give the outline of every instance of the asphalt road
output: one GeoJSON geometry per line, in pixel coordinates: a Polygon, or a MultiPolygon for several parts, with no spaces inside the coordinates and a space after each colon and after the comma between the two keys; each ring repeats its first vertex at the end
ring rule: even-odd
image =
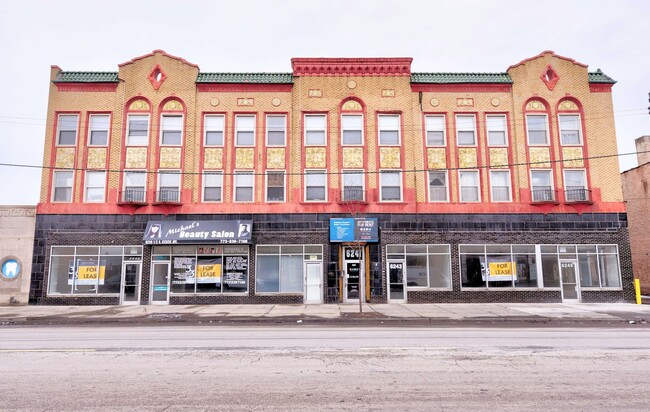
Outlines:
{"type": "Polygon", "coordinates": [[[563,410],[649,410],[650,403],[650,329],[572,329],[422,328],[343,328],[300,326],[291,327],[195,327],[191,326],[79,328],[67,327],[21,327],[0,329],[0,409],[49,410],[153,410],[160,411],[229,410],[508,410],[563,410]]]}

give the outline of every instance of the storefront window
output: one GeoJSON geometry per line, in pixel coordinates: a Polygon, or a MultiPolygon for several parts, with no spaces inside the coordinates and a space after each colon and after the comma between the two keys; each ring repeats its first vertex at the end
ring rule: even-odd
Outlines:
{"type": "Polygon", "coordinates": [[[256,251],[256,293],[302,293],[304,286],[303,282],[304,278],[304,261],[322,261],[323,249],[322,245],[258,245],[256,251]]]}
{"type": "Polygon", "coordinates": [[[406,265],[406,286],[409,288],[452,288],[451,282],[450,245],[436,244],[429,245],[423,244],[410,244],[408,245],[386,245],[386,254],[387,260],[404,260],[406,265]]]}
{"type": "Polygon", "coordinates": [[[48,284],[48,294],[53,295],[60,294],[77,295],[101,295],[119,294],[121,290],[123,261],[125,261],[125,256],[129,256],[129,260],[141,259],[142,253],[142,246],[54,246],[51,250],[48,284]]]}
{"type": "Polygon", "coordinates": [[[170,272],[171,277],[170,294],[208,294],[231,293],[245,293],[248,289],[248,246],[240,245],[225,246],[217,245],[196,246],[192,245],[180,245],[172,247],[164,246],[153,246],[152,262],[171,262],[170,272]]]}

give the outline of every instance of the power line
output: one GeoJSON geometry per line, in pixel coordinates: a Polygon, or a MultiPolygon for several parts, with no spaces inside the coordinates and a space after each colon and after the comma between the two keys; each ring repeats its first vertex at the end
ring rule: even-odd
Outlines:
{"type": "MultiPolygon", "coordinates": [[[[319,170],[317,174],[326,175],[361,174],[369,174],[392,173],[398,172],[403,173],[416,173],[434,171],[451,171],[466,170],[489,169],[503,169],[521,166],[528,166],[544,164],[571,162],[576,161],[595,160],[639,154],[644,153],[650,153],[650,150],[642,151],[593,156],[564,159],[548,160],[533,162],[522,162],[494,165],[486,165],[471,167],[436,168],[418,169],[384,169],[377,171],[370,171],[353,169],[335,172],[327,171],[320,172],[321,168],[307,169],[308,170],[319,170]]],[[[115,173],[131,172],[145,174],[166,174],[189,175],[200,175],[213,174],[217,173],[226,176],[230,176],[242,174],[265,176],[270,173],[277,173],[282,171],[277,169],[268,169],[263,173],[258,173],[247,170],[241,170],[236,173],[228,173],[217,170],[205,170],[201,172],[190,172],[169,170],[161,169],[156,171],[125,169],[103,169],[81,168],[64,168],[53,166],[44,166],[23,164],[5,163],[0,163],[0,166],[8,167],[29,168],[46,170],[67,171],[87,171],[115,173]]],[[[308,173],[303,170],[303,172],[283,172],[288,176],[302,176],[313,173],[308,173]]]]}

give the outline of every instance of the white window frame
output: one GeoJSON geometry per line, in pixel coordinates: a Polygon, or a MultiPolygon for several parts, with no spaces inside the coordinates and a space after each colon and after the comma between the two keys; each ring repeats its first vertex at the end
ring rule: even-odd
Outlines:
{"type": "Polygon", "coordinates": [[[476,147],[478,138],[477,133],[476,118],[477,120],[476,114],[472,113],[459,113],[455,115],[456,137],[456,142],[457,146],[470,147],[476,147]],[[472,132],[473,135],[472,144],[460,143],[460,132],[472,132]],[[459,118],[472,118],[472,125],[471,129],[465,128],[461,128],[459,124],[459,118]]]}
{"type": "Polygon", "coordinates": [[[223,147],[225,139],[225,131],[226,119],[224,114],[204,114],[204,122],[203,143],[205,147],[223,147]],[[208,144],[208,132],[221,132],[221,144],[208,144]],[[208,119],[221,119],[221,128],[212,128],[208,127],[208,119]]]}
{"type": "Polygon", "coordinates": [[[583,144],[582,121],[581,117],[579,113],[559,113],[558,116],[558,124],[561,146],[582,146],[583,144]],[[562,119],[564,117],[576,117],[578,122],[577,135],[578,133],[578,143],[565,143],[563,138],[562,119]]]}
{"type": "MultiPolygon", "coordinates": [[[[381,169],[379,172],[380,202],[384,203],[388,203],[403,202],[403,171],[400,169],[381,169]],[[384,200],[384,177],[388,175],[392,175],[397,173],[399,185],[399,199],[392,199],[384,200]]],[[[394,187],[392,186],[385,186],[388,187],[394,187]]]]}
{"type": "Polygon", "coordinates": [[[127,186],[128,180],[128,175],[130,174],[137,175],[141,175],[144,181],[144,186],[141,188],[144,192],[144,196],[143,201],[146,201],[147,195],[147,187],[148,173],[144,170],[124,170],[123,175],[123,183],[122,196],[119,201],[131,201],[124,198],[127,190],[141,190],[132,188],[139,188],[142,186],[127,186]]]}
{"type": "Polygon", "coordinates": [[[447,171],[437,170],[429,170],[427,173],[427,186],[428,196],[429,202],[434,203],[442,203],[449,202],[449,175],[447,171]],[[431,173],[440,173],[444,174],[445,178],[445,183],[444,187],[445,191],[445,200],[433,200],[432,197],[431,186],[430,182],[431,178],[431,173]]]}
{"type": "Polygon", "coordinates": [[[566,200],[567,202],[571,202],[590,201],[589,196],[590,197],[588,193],[584,193],[584,197],[571,199],[568,198],[567,193],[570,190],[576,190],[580,189],[588,192],[588,185],[586,169],[563,169],[563,181],[566,200]],[[582,180],[583,186],[579,188],[574,186],[569,187],[567,184],[567,173],[581,173],[582,180]]]}
{"type": "Polygon", "coordinates": [[[363,146],[365,138],[364,133],[364,119],[362,113],[345,113],[341,115],[341,146],[363,146]],[[345,131],[356,131],[360,132],[360,143],[345,143],[345,131]],[[360,118],[360,123],[358,129],[354,128],[346,128],[344,124],[345,123],[344,119],[347,118],[360,118]]]}
{"type": "Polygon", "coordinates": [[[443,114],[427,114],[424,119],[425,125],[425,141],[427,147],[446,147],[447,143],[446,122],[446,116],[443,114]],[[438,145],[439,144],[429,144],[428,132],[442,132],[442,144],[438,145]],[[430,119],[442,119],[442,128],[440,129],[434,128],[430,128],[430,123],[427,121],[430,119]]]}
{"type": "Polygon", "coordinates": [[[458,175],[458,180],[459,198],[460,202],[465,203],[481,203],[481,178],[479,170],[459,170],[458,175]],[[476,186],[471,186],[477,188],[477,200],[466,200],[463,198],[463,194],[462,175],[466,173],[473,173],[476,177],[476,186]]]}
{"type": "Polygon", "coordinates": [[[327,120],[327,115],[322,113],[306,113],[303,115],[304,133],[304,146],[326,146],[328,141],[327,120]],[[317,132],[323,132],[323,143],[308,143],[308,135],[310,131],[317,132]],[[309,128],[307,118],[316,118],[321,116],[324,124],[323,129],[309,128]]]}
{"type": "Polygon", "coordinates": [[[157,192],[156,201],[161,202],[171,201],[172,202],[180,202],[181,195],[182,179],[182,175],[180,170],[160,169],[162,170],[158,170],[157,177],[157,192]],[[178,193],[178,198],[170,200],[169,198],[161,198],[161,190],[175,191],[174,190],[178,193]],[[163,177],[167,177],[171,179],[172,177],[176,179],[175,186],[162,186],[163,181],[163,177]]]}
{"type": "Polygon", "coordinates": [[[256,121],[257,117],[256,114],[235,114],[235,147],[255,147],[256,143],[256,125],[257,125],[256,121]],[[252,140],[252,144],[243,144],[239,142],[239,134],[240,132],[244,133],[248,133],[252,132],[253,134],[252,140]],[[253,118],[253,125],[252,129],[248,128],[243,128],[238,124],[238,120],[245,118],[253,118]]]}
{"type": "Polygon", "coordinates": [[[285,147],[287,143],[287,114],[267,114],[265,118],[266,145],[270,147],[285,147]],[[283,134],[283,144],[275,144],[270,142],[269,137],[269,131],[280,131],[278,130],[272,130],[269,122],[269,118],[283,118],[283,126],[282,130],[283,134]]]}
{"type": "Polygon", "coordinates": [[[91,147],[108,147],[110,140],[111,118],[111,114],[105,113],[94,113],[89,115],[88,126],[87,146],[91,147]],[[106,131],[106,143],[102,144],[92,144],[92,135],[94,131],[106,131]],[[98,118],[100,117],[106,117],[108,120],[106,129],[95,128],[93,125],[93,118],[98,118]]]}
{"type": "Polygon", "coordinates": [[[265,174],[265,201],[268,203],[282,203],[286,202],[286,174],[285,170],[267,170],[265,174]],[[282,174],[283,184],[282,188],[283,190],[282,196],[282,200],[269,200],[269,176],[272,174],[282,174]]]}
{"type": "Polygon", "coordinates": [[[533,199],[533,192],[536,190],[546,190],[544,189],[536,189],[534,185],[533,174],[537,172],[544,172],[548,174],[549,178],[550,185],[550,190],[553,197],[553,201],[557,201],[555,194],[553,171],[550,169],[530,169],[530,179],[531,201],[534,202],[543,202],[548,200],[542,199],[533,199]]]}
{"type": "Polygon", "coordinates": [[[543,147],[550,146],[549,126],[548,121],[548,115],[545,113],[526,113],[525,117],[526,123],[526,134],[527,144],[530,146],[539,146],[543,147]],[[530,126],[529,117],[533,117],[531,116],[538,117],[543,117],[545,126],[545,136],[546,140],[545,143],[531,143],[530,138],[530,126]]]}
{"type": "Polygon", "coordinates": [[[52,177],[52,189],[51,198],[53,203],[72,203],[74,196],[74,179],[75,179],[73,171],[59,170],[54,170],[52,177]],[[61,175],[63,174],[69,174],[71,177],[71,182],[70,186],[57,186],[57,175],[61,175]],[[61,189],[69,189],[70,193],[69,199],[67,199],[67,195],[65,200],[56,200],[56,192],[58,188],[61,189]]]}
{"type": "Polygon", "coordinates": [[[101,203],[105,202],[106,196],[106,171],[99,171],[93,170],[91,171],[86,171],[85,181],[84,196],[84,202],[89,203],[101,203]],[[94,175],[102,175],[102,186],[89,186],[90,178],[89,176],[94,175]],[[102,194],[101,199],[95,200],[90,200],[88,196],[91,189],[101,189],[102,194]]]}
{"type": "Polygon", "coordinates": [[[378,144],[380,146],[401,146],[401,114],[397,113],[382,113],[377,115],[378,144]],[[382,131],[391,132],[397,132],[397,143],[386,143],[382,142],[382,131]],[[387,128],[386,125],[382,125],[382,119],[386,119],[388,118],[397,118],[397,129],[387,128]]]}
{"type": "Polygon", "coordinates": [[[182,146],[184,138],[184,116],[179,113],[162,113],[160,119],[160,146],[182,146]],[[165,132],[180,132],[180,139],[178,143],[165,143],[164,138],[165,132]],[[165,118],[169,119],[174,118],[180,118],[180,130],[175,129],[171,129],[165,125],[165,118]]]}
{"type": "Polygon", "coordinates": [[[509,147],[507,116],[504,114],[486,114],[486,133],[487,143],[489,147],[509,147]],[[504,143],[496,144],[492,143],[490,137],[490,132],[503,132],[504,143]],[[490,119],[495,119],[498,118],[502,119],[503,123],[503,130],[491,129],[490,119]]]}
{"type": "Polygon", "coordinates": [[[224,180],[222,171],[204,171],[202,178],[202,203],[223,203],[223,198],[224,191],[223,184],[224,180]],[[206,188],[215,188],[219,187],[220,191],[220,200],[206,200],[206,188]],[[207,184],[208,180],[207,176],[219,176],[220,180],[220,186],[209,186],[207,184]]]}
{"type": "Polygon", "coordinates": [[[492,202],[499,203],[505,203],[512,202],[512,193],[511,174],[509,169],[494,169],[490,171],[490,198],[492,202]],[[495,200],[494,191],[494,179],[492,175],[496,173],[503,173],[507,174],[507,180],[508,198],[505,200],[495,200]]]}
{"type": "MultiPolygon", "coordinates": [[[[329,176],[326,169],[310,169],[304,171],[304,194],[303,192],[305,202],[316,203],[321,203],[328,202],[328,182],[329,176]],[[308,187],[313,187],[309,185],[308,179],[309,175],[322,175],[324,180],[324,199],[320,199],[310,200],[308,197],[308,187]]],[[[312,186],[314,187],[320,187],[322,186],[312,186]]]]}
{"type": "Polygon", "coordinates": [[[239,171],[235,171],[233,175],[233,203],[255,203],[255,173],[251,170],[241,170],[239,171]],[[251,191],[251,200],[237,200],[237,190],[241,188],[248,188],[250,187],[251,191]],[[239,184],[238,179],[241,176],[250,176],[251,182],[250,186],[246,186],[239,184]]]}
{"type": "Polygon", "coordinates": [[[126,138],[126,146],[130,146],[141,147],[148,146],[150,135],[149,137],[151,127],[150,116],[148,113],[127,113],[126,138]],[[130,131],[131,119],[135,117],[146,117],[147,123],[146,134],[143,139],[145,141],[141,144],[135,144],[132,140],[130,131]]]}
{"type": "Polygon", "coordinates": [[[79,113],[59,113],[57,119],[56,145],[57,146],[73,147],[77,145],[78,138],[79,134],[79,113]],[[62,118],[65,117],[75,118],[74,125],[75,123],[74,136],[74,142],[70,144],[61,143],[61,132],[69,132],[73,130],[69,129],[62,129],[62,118]]]}
{"type": "MultiPolygon", "coordinates": [[[[362,169],[345,169],[341,171],[341,200],[345,201],[348,200],[365,201],[366,194],[365,193],[365,171],[362,169]],[[361,187],[362,199],[345,199],[346,180],[346,176],[350,176],[351,175],[359,175],[361,180],[361,187]]],[[[356,185],[351,187],[357,187],[356,185]]]]}

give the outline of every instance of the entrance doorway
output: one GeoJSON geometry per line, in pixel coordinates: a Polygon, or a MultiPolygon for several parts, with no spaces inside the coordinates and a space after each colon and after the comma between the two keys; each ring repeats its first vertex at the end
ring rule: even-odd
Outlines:
{"type": "Polygon", "coordinates": [[[576,260],[560,260],[561,279],[562,287],[562,301],[566,303],[579,303],[581,300],[581,294],[579,282],[578,263],[576,260]]]}
{"type": "Polygon", "coordinates": [[[304,267],[305,278],[304,303],[308,303],[315,304],[322,303],[323,295],[323,277],[322,262],[305,262],[304,267]]]}
{"type": "Polygon", "coordinates": [[[388,301],[395,303],[406,303],[406,272],[405,270],[406,266],[404,260],[388,260],[388,301]]]}
{"type": "Polygon", "coordinates": [[[123,263],[121,285],[120,304],[125,305],[139,305],[140,303],[141,268],[142,266],[141,262],[129,262],[127,261],[123,263]]]}
{"type": "Polygon", "coordinates": [[[349,303],[358,302],[364,295],[364,266],[363,247],[345,246],[343,248],[344,257],[343,262],[343,303],[349,303]]]}
{"type": "Polygon", "coordinates": [[[169,282],[170,262],[156,262],[152,264],[152,273],[151,300],[151,304],[160,304],[164,305],[169,304],[169,282]]]}

